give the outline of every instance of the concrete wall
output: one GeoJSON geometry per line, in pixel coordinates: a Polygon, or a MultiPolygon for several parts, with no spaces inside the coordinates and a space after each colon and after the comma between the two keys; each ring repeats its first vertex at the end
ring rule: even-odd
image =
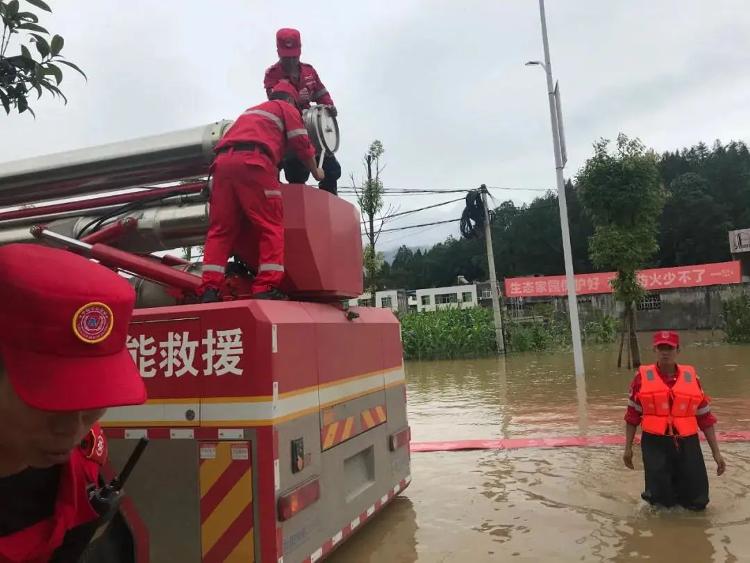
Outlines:
{"type": "MultiPolygon", "coordinates": [[[[750,282],[737,285],[713,286],[663,291],[651,294],[659,297],[648,297],[637,313],[637,327],[640,331],[718,329],[723,328],[723,303],[726,299],[745,293],[750,294],[750,282]]],[[[602,313],[610,315],[621,315],[622,305],[616,302],[611,294],[579,296],[579,312],[582,324],[602,313]]],[[[538,299],[525,299],[525,309],[534,302],[551,302],[556,310],[567,312],[567,298],[561,297],[544,300],[538,299]]]]}

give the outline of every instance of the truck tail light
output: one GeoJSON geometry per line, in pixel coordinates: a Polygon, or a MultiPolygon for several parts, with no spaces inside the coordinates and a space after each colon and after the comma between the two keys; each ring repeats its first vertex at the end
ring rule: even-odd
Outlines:
{"type": "Polygon", "coordinates": [[[406,428],[394,434],[390,435],[389,440],[389,446],[391,451],[395,451],[402,447],[410,442],[410,427],[407,426],[406,428]]]}
{"type": "Polygon", "coordinates": [[[298,513],[316,502],[320,497],[320,486],[318,478],[314,478],[301,485],[297,488],[282,496],[278,500],[278,510],[279,518],[282,522],[288,520],[298,513]]]}

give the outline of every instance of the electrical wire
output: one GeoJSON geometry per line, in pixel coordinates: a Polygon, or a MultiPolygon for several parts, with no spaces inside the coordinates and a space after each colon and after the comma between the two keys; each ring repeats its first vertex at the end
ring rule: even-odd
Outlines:
{"type": "MultiPolygon", "coordinates": [[[[386,221],[393,219],[402,217],[429,209],[435,208],[453,203],[464,200],[464,197],[455,199],[431,205],[415,209],[397,213],[383,217],[373,219],[377,222],[386,221]]],[[[363,225],[369,225],[369,222],[363,221],[360,223],[363,225]]]]}
{"type": "MultiPolygon", "coordinates": [[[[383,195],[389,196],[402,195],[420,195],[458,193],[467,193],[472,191],[476,188],[451,188],[447,189],[429,188],[406,188],[391,187],[387,188],[383,188],[383,195]]],[[[488,190],[522,191],[541,192],[548,192],[552,188],[534,188],[512,187],[507,187],[489,186],[488,190]]],[[[357,191],[354,187],[346,186],[340,186],[337,192],[348,195],[356,195],[357,191]]]]}
{"type": "Polygon", "coordinates": [[[457,219],[453,219],[433,222],[394,228],[380,230],[381,233],[391,232],[424,227],[435,225],[445,224],[459,221],[462,219],[458,218],[457,219]]]}
{"type": "MultiPolygon", "coordinates": [[[[394,232],[399,231],[432,226],[462,221],[464,218],[455,218],[457,219],[452,219],[432,222],[405,226],[401,227],[395,227],[381,230],[380,233],[394,232]]],[[[558,207],[558,203],[548,203],[550,204],[536,205],[532,207],[527,207],[526,210],[538,210],[558,207]]],[[[490,209],[490,222],[493,219],[494,211],[490,209]]],[[[481,227],[483,230],[483,211],[482,214],[482,220],[481,227]]],[[[481,195],[478,191],[477,195],[481,195]]]]}

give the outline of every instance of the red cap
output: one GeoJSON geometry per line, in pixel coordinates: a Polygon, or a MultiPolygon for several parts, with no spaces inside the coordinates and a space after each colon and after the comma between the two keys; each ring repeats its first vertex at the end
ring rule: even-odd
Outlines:
{"type": "Polygon", "coordinates": [[[283,28],[278,30],[276,36],[277,50],[279,57],[299,57],[301,54],[301,39],[299,30],[288,28],[283,28]]]}
{"type": "Polygon", "coordinates": [[[679,336],[676,332],[668,331],[661,331],[654,334],[653,339],[653,346],[668,345],[674,348],[679,348],[679,336]]]}
{"type": "Polygon", "coordinates": [[[282,92],[290,95],[295,101],[295,103],[299,104],[299,94],[296,88],[289,81],[285,80],[281,80],[272,88],[272,93],[278,92],[282,92]]]}
{"type": "Polygon", "coordinates": [[[50,411],[85,410],[144,403],[146,399],[145,386],[126,346],[127,333],[135,299],[134,291],[125,279],[108,269],[70,252],[32,244],[11,244],[0,247],[0,358],[11,383],[19,397],[32,408],[50,411]]]}

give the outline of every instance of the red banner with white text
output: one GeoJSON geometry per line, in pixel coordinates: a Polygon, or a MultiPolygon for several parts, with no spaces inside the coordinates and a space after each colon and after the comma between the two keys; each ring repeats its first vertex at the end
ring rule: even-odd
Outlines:
{"type": "MultiPolygon", "coordinates": [[[[741,282],[740,264],[738,260],[728,262],[643,270],[638,273],[639,281],[646,291],[652,291],[715,285],[736,284],[741,282]]],[[[567,294],[565,275],[559,276],[545,276],[510,278],[505,279],[505,297],[530,297],[563,296],[567,294]]],[[[617,275],[613,272],[601,273],[575,275],[577,295],[612,293],[610,282],[617,275]]]]}

